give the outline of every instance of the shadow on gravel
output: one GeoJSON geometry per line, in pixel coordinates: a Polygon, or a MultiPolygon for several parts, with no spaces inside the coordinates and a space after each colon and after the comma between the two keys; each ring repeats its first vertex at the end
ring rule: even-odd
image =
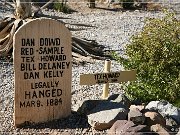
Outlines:
{"type": "Polygon", "coordinates": [[[117,11],[115,12],[119,11],[123,11],[122,10],[121,8],[115,8],[113,9],[109,8],[97,7],[95,8],[97,9],[110,11],[117,11]]]}
{"type": "Polygon", "coordinates": [[[53,19],[57,20],[62,19],[71,19],[73,18],[65,17],[55,16],[54,14],[54,16],[42,14],[38,14],[38,13],[34,16],[39,17],[44,17],[53,19]]]}
{"type": "MultiPolygon", "coordinates": [[[[125,12],[129,11],[130,12],[134,12],[136,10],[138,9],[131,7],[133,8],[128,9],[118,8],[112,8],[114,9],[110,8],[98,7],[96,7],[97,9],[104,10],[117,12],[120,11],[125,12]]],[[[139,8],[139,10],[140,10],[140,9],[139,8]]]]}
{"type": "MultiPolygon", "coordinates": [[[[87,24],[77,23],[68,23],[71,25],[79,26],[88,27],[92,27],[96,28],[98,27],[87,24]]],[[[66,24],[68,24],[67,22],[66,24]]]]}
{"type": "Polygon", "coordinates": [[[91,126],[88,123],[87,117],[82,115],[80,115],[76,112],[72,112],[70,116],[69,117],[60,119],[47,122],[43,123],[34,124],[29,122],[26,122],[18,127],[19,128],[26,129],[30,128],[31,129],[42,129],[46,128],[55,129],[70,129],[83,128],[87,128],[91,126]]]}
{"type": "Polygon", "coordinates": [[[96,28],[98,27],[87,24],[77,24],[79,23],[76,24],[64,23],[71,26],[69,27],[68,27],[70,31],[77,31],[86,30],[90,28],[96,28]],[[73,26],[77,27],[78,28],[73,28],[73,26]]]}

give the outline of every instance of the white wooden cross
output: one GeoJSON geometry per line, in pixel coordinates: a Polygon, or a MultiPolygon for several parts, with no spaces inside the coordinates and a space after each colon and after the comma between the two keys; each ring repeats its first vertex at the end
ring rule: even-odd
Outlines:
{"type": "Polygon", "coordinates": [[[136,79],[136,70],[126,71],[114,72],[110,72],[111,65],[111,61],[110,60],[106,60],[105,62],[104,73],[88,74],[86,74],[80,75],[80,85],[89,85],[102,84],[104,85],[103,90],[102,98],[105,99],[109,96],[108,95],[109,91],[108,92],[109,87],[109,83],[118,83],[130,81],[135,81],[136,79]]]}

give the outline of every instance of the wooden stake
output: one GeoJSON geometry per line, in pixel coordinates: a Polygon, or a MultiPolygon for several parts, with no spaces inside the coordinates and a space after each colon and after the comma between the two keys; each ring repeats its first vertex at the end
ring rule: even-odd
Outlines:
{"type": "MultiPolygon", "coordinates": [[[[103,91],[102,98],[105,99],[108,97],[109,90],[108,92],[109,87],[109,83],[105,83],[107,84],[103,84],[103,91]]],[[[109,59],[105,61],[104,71],[105,73],[109,73],[110,71],[111,65],[111,61],[109,59]]]]}

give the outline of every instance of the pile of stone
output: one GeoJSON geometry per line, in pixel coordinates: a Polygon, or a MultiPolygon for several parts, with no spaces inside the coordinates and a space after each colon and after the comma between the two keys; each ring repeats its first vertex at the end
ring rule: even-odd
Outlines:
{"type": "Polygon", "coordinates": [[[79,114],[86,115],[88,119],[88,122],[94,129],[99,130],[108,130],[108,134],[112,135],[115,134],[125,135],[129,134],[134,135],[132,134],[141,135],[150,134],[169,135],[174,134],[172,135],[180,134],[180,108],[174,107],[173,105],[166,101],[152,101],[147,105],[146,106],[143,104],[139,105],[135,105],[131,104],[130,100],[123,94],[114,94],[116,95],[112,95],[106,100],[88,100],[84,101],[77,111],[79,114]]]}

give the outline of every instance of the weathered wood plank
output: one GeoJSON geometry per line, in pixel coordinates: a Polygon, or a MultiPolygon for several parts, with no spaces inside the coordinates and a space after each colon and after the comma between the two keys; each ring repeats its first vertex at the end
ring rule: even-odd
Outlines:
{"type": "Polygon", "coordinates": [[[27,121],[36,123],[40,122],[44,122],[65,117],[71,113],[71,92],[72,72],[71,63],[72,59],[71,42],[71,34],[67,28],[61,23],[57,21],[50,19],[37,19],[27,23],[23,26],[15,33],[14,40],[14,59],[15,81],[15,117],[15,127],[27,121]]]}
{"type": "Polygon", "coordinates": [[[133,71],[125,71],[115,72],[105,73],[89,74],[80,75],[80,85],[93,85],[98,84],[113,83],[119,83],[123,82],[132,81],[136,80],[136,70],[131,70],[133,71]]]}

